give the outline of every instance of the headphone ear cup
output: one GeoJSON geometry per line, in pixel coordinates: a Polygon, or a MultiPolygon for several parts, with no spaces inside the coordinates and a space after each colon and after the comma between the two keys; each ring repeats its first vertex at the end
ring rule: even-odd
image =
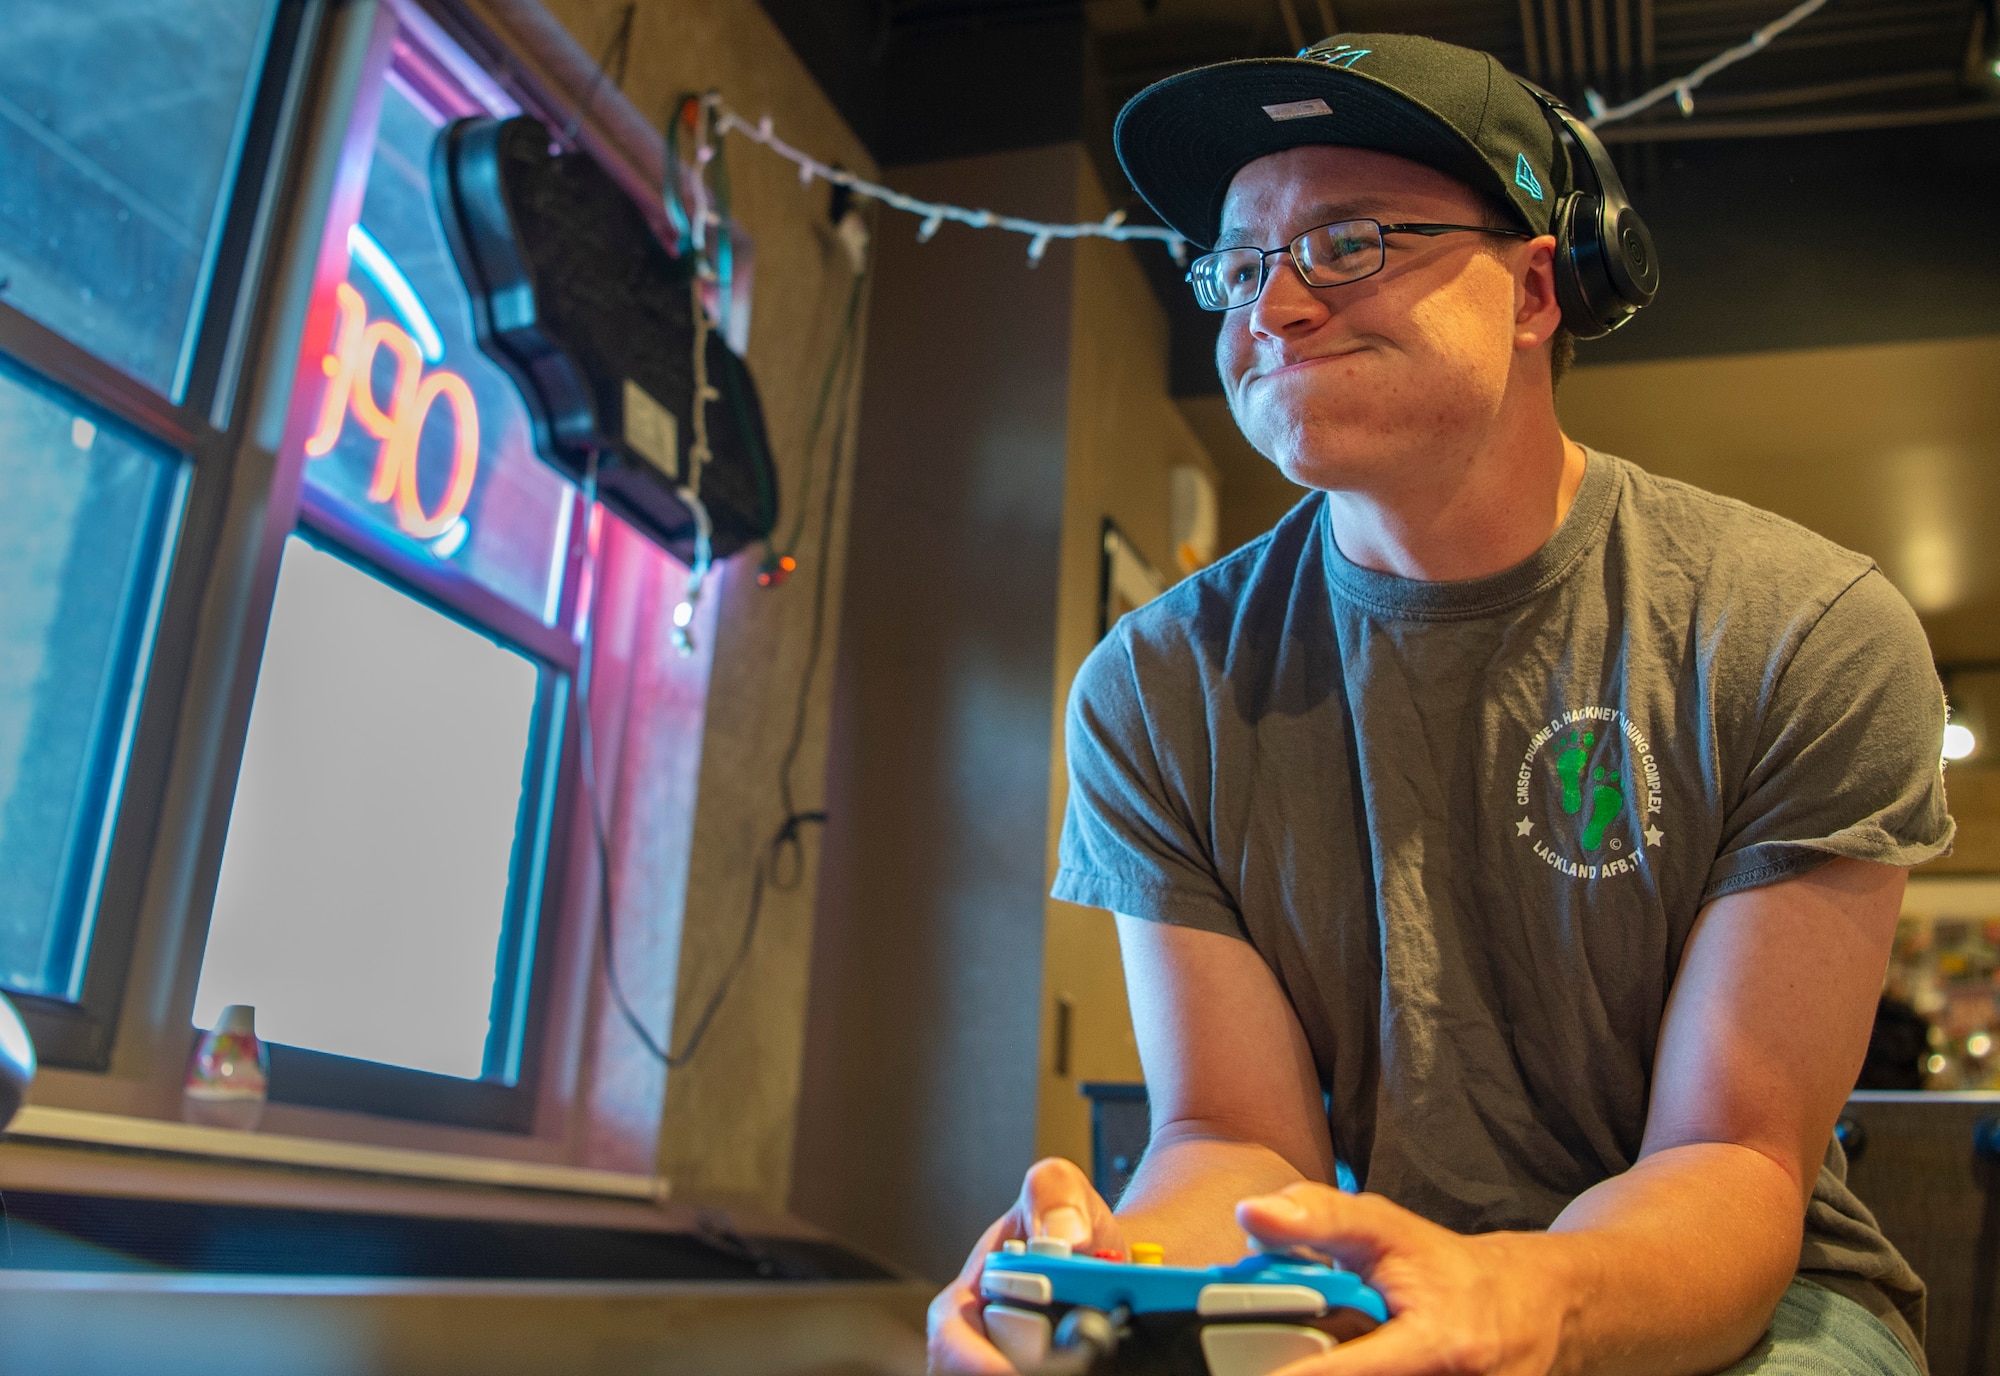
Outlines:
{"type": "MultiPolygon", "coordinates": [[[[1622,325],[1653,297],[1649,290],[1640,296],[1635,282],[1632,293],[1621,289],[1617,270],[1629,266],[1622,261],[1623,242],[1610,239],[1605,202],[1593,193],[1578,191],[1567,198],[1562,210],[1558,240],[1558,298],[1564,309],[1564,324],[1577,339],[1598,339],[1622,325]]],[[[1631,214],[1642,236],[1645,226],[1631,214]]],[[[1650,237],[1645,237],[1644,249],[1650,249],[1650,237]]]]}
{"type": "Polygon", "coordinates": [[[1597,220],[1598,205],[1597,198],[1581,191],[1562,197],[1552,218],[1550,231],[1557,241],[1552,265],[1558,302],[1561,308],[1564,327],[1579,339],[1594,339],[1608,332],[1611,327],[1602,321],[1585,276],[1587,269],[1578,256],[1577,230],[1580,221],[1587,236],[1597,220]]]}
{"type": "Polygon", "coordinates": [[[1614,223],[1606,226],[1608,251],[1605,260],[1612,284],[1621,299],[1634,311],[1651,303],[1658,289],[1659,275],[1656,250],[1650,232],[1643,219],[1633,207],[1626,205],[1619,209],[1614,223]]]}

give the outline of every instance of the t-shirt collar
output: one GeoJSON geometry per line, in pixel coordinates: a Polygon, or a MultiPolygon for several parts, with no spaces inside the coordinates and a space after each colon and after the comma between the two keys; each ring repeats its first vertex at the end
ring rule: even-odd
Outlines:
{"type": "Polygon", "coordinates": [[[1353,563],[1338,549],[1326,503],[1322,503],[1318,521],[1330,582],[1337,593],[1377,614],[1427,620],[1465,619],[1490,614],[1537,595],[1563,580],[1600,540],[1622,483],[1617,460],[1586,447],[1586,471],[1570,509],[1552,537],[1524,562],[1501,572],[1469,580],[1425,581],[1366,569],[1353,563]]]}

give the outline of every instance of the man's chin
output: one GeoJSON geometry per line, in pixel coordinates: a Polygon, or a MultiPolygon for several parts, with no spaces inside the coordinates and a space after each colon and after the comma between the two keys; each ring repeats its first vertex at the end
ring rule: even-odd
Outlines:
{"type": "Polygon", "coordinates": [[[1277,461],[1278,470],[1291,482],[1301,487],[1325,491],[1352,491],[1371,487],[1370,476],[1379,471],[1376,466],[1349,456],[1331,457],[1321,454],[1303,456],[1293,455],[1277,461]]]}
{"type": "Polygon", "coordinates": [[[1388,457],[1350,433],[1345,435],[1316,427],[1310,430],[1296,430],[1272,437],[1251,436],[1251,443],[1291,482],[1302,487],[1332,491],[1368,488],[1389,462],[1388,457]]]}

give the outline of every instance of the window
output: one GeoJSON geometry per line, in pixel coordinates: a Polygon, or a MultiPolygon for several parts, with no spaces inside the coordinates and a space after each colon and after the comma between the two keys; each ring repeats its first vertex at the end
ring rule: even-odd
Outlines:
{"type": "Polygon", "coordinates": [[[227,1003],[252,1003],[273,1053],[272,1097],[281,1101],[524,1131],[532,1111],[534,989],[568,693],[578,647],[563,625],[577,496],[533,451],[528,412],[509,378],[477,348],[467,296],[435,210],[430,172],[434,141],[451,119],[513,109],[398,10],[399,37],[383,83],[360,219],[340,233],[350,267],[335,289],[335,334],[294,405],[303,476],[299,532],[286,545],[224,853],[194,1016],[208,1026],[227,1003]]]}
{"type": "Polygon", "coordinates": [[[277,5],[263,0],[9,0],[0,62],[0,299],[178,402],[185,390],[202,301],[219,243],[226,196],[252,109],[251,90],[277,5]]]}
{"type": "Polygon", "coordinates": [[[94,1071],[109,1061],[175,746],[176,706],[189,677],[202,585],[226,518],[235,417],[223,396],[244,374],[227,349],[252,254],[268,234],[259,219],[306,7],[298,0],[14,0],[0,47],[0,985],[18,994],[44,1063],[94,1071]]]}
{"type": "Polygon", "coordinates": [[[109,805],[129,747],[137,687],[183,466],[176,458],[39,389],[0,373],[0,611],[0,986],[67,1002],[79,999],[108,836],[109,805]]]}

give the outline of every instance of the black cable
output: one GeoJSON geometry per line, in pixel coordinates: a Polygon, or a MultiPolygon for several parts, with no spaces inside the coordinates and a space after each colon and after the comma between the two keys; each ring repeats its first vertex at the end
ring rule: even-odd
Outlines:
{"type": "MultiPolygon", "coordinates": [[[[846,352],[851,346],[865,277],[861,274],[856,274],[845,309],[835,347],[816,398],[805,441],[805,450],[809,455],[816,451],[836,379],[836,374],[850,372],[846,367],[846,352]]],[[[775,568],[780,557],[795,555],[802,536],[807,509],[805,499],[810,490],[811,473],[809,464],[804,476],[799,508],[782,548],[775,547],[770,537],[766,538],[766,569],[775,568]]]]}
{"type": "Polygon", "coordinates": [[[866,275],[857,273],[842,333],[829,364],[829,377],[838,373],[841,400],[831,447],[806,658],[794,710],[792,728],[780,766],[778,784],[784,817],[753,868],[750,902],[738,945],[677,1054],[648,1030],[623,990],[616,953],[612,916],[614,909],[607,826],[597,788],[589,703],[592,646],[596,630],[594,610],[598,583],[588,524],[596,509],[598,454],[593,450],[587,460],[584,488],[586,514],[584,571],[589,593],[576,694],[582,779],[588,800],[600,885],[596,914],[608,988],[623,1021],[646,1050],[669,1069],[680,1069],[693,1058],[755,943],[766,882],[782,891],[794,890],[805,875],[800,829],[827,821],[825,810],[798,810],[791,776],[803,744],[811,690],[823,646],[831,543],[852,404],[852,383],[859,350],[854,346],[859,303],[866,275]]]}
{"type": "MultiPolygon", "coordinates": [[[[792,729],[779,771],[780,800],[785,815],[753,869],[751,897],[739,945],[678,1053],[662,1057],[670,1070],[682,1067],[694,1056],[737,975],[746,963],[758,928],[766,882],[784,892],[794,890],[804,877],[804,859],[800,833],[802,826],[823,824],[828,819],[825,810],[798,810],[791,775],[803,743],[812,685],[823,643],[829,566],[837,493],[851,406],[853,361],[859,351],[851,347],[855,315],[850,313],[839,349],[845,352],[841,407],[831,449],[807,652],[794,709],[792,729]],[[781,867],[789,856],[791,877],[785,878],[781,867]]],[[[863,280],[857,275],[854,290],[858,298],[863,280]]]]}

